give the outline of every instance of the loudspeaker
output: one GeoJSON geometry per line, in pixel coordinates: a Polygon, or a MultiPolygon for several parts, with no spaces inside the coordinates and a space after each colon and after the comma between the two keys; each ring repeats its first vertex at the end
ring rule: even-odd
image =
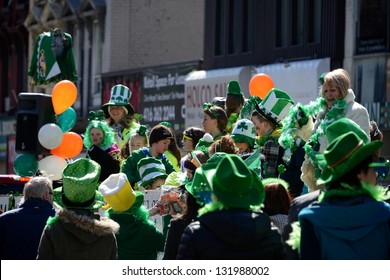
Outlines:
{"type": "Polygon", "coordinates": [[[38,136],[39,129],[45,124],[50,123],[55,123],[55,115],[51,95],[36,93],[20,93],[18,97],[17,125],[16,130],[16,138],[15,149],[17,152],[40,153],[43,148],[39,143],[38,136]]]}

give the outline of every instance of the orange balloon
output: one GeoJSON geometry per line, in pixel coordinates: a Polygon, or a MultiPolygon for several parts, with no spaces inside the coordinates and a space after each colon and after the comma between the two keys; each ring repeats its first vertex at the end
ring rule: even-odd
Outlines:
{"type": "Polygon", "coordinates": [[[52,102],[54,110],[57,115],[61,114],[65,111],[71,106],[73,105],[77,98],[77,89],[74,83],[68,80],[62,80],[55,85],[52,91],[52,102]]]}
{"type": "Polygon", "coordinates": [[[72,158],[78,155],[79,155],[82,150],[83,146],[83,142],[81,136],[78,134],[74,132],[68,132],[63,134],[63,139],[61,143],[57,148],[53,149],[50,150],[51,154],[59,157],[66,158],[72,158]]]}
{"type": "Polygon", "coordinates": [[[249,83],[249,91],[251,96],[259,96],[262,100],[273,87],[274,89],[274,84],[271,77],[268,75],[263,73],[259,73],[252,77],[249,83]]]}

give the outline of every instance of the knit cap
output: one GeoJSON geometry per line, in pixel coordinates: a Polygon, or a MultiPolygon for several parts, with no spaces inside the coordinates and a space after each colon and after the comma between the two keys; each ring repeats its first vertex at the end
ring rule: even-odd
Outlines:
{"type": "Polygon", "coordinates": [[[253,122],[248,119],[241,119],[236,122],[236,123],[231,134],[232,138],[238,143],[247,143],[252,147],[254,146],[256,135],[253,122]]]}
{"type": "Polygon", "coordinates": [[[139,183],[140,186],[145,187],[153,183],[156,179],[160,178],[164,179],[168,177],[164,164],[159,160],[155,158],[151,157],[147,157],[140,160],[137,165],[137,168],[141,178],[141,180],[139,183]]]}

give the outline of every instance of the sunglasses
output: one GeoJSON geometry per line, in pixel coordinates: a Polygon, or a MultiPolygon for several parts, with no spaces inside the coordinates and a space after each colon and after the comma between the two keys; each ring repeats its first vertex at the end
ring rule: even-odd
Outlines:
{"type": "Polygon", "coordinates": [[[368,165],[374,169],[374,170],[378,175],[378,179],[383,180],[385,180],[387,177],[389,172],[390,166],[390,161],[388,160],[386,160],[382,162],[374,162],[368,165]]]}

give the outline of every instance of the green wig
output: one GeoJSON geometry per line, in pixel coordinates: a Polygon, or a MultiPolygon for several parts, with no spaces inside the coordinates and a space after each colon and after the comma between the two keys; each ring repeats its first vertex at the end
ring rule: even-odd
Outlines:
{"type": "Polygon", "coordinates": [[[89,150],[93,145],[93,144],[90,138],[90,131],[92,128],[99,129],[104,132],[103,133],[104,137],[103,141],[100,145],[100,148],[106,149],[115,143],[114,133],[113,131],[108,125],[105,121],[93,120],[91,120],[86,130],[85,135],[83,142],[85,147],[89,150]]]}

